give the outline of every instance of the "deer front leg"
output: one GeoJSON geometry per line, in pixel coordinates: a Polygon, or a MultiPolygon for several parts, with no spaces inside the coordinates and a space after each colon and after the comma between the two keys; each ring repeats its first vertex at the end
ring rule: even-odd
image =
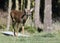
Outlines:
{"type": "Polygon", "coordinates": [[[12,22],[13,32],[14,32],[14,36],[16,36],[15,31],[16,31],[15,28],[16,22],[12,22]]]}
{"type": "Polygon", "coordinates": [[[17,32],[18,29],[17,28],[18,24],[17,26],[17,23],[16,23],[14,31],[14,36],[17,36],[18,33],[17,32]]]}
{"type": "Polygon", "coordinates": [[[22,33],[24,36],[24,26],[22,26],[22,33]]]}
{"type": "Polygon", "coordinates": [[[19,23],[15,24],[17,25],[16,30],[16,36],[18,36],[19,28],[20,27],[19,23]]]}

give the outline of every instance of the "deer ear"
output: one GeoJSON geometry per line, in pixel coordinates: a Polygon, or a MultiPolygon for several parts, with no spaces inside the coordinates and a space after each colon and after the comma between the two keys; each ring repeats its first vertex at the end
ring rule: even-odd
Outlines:
{"type": "Polygon", "coordinates": [[[33,8],[31,8],[30,11],[31,12],[35,9],[33,8]]]}

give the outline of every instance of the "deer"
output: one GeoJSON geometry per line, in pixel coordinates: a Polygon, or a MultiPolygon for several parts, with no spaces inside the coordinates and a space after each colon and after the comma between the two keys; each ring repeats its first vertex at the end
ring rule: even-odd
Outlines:
{"type": "Polygon", "coordinates": [[[15,36],[17,36],[19,31],[20,24],[22,24],[22,34],[24,34],[24,26],[26,21],[29,15],[30,17],[31,13],[34,9],[35,8],[32,8],[29,10],[26,9],[22,11],[15,10],[11,10],[10,17],[11,15],[12,24],[14,35],[15,36]],[[15,27],[15,26],[17,26],[16,30],[15,27]]]}

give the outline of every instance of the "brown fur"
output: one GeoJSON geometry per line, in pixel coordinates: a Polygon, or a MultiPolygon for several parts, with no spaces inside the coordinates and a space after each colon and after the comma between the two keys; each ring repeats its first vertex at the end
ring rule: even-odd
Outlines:
{"type": "MultiPolygon", "coordinates": [[[[27,15],[24,15],[25,14],[24,11],[17,11],[17,10],[12,10],[10,15],[11,15],[11,19],[12,19],[12,25],[14,29],[14,34],[16,36],[15,32],[17,31],[18,34],[18,31],[19,31],[19,27],[18,27],[19,23],[22,23],[23,25],[23,27],[26,21],[27,18],[27,15]],[[17,30],[14,28],[17,23],[17,30]],[[24,15],[24,16],[23,15],[24,15]],[[23,17],[22,17],[23,16],[23,17]]],[[[24,29],[22,29],[24,31],[24,29]]]]}

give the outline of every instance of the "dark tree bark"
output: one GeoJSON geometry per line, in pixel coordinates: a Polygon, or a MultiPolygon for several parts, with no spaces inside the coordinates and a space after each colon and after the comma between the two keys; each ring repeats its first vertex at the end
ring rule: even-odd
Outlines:
{"type": "Polygon", "coordinates": [[[49,32],[53,31],[52,30],[52,0],[45,0],[45,6],[44,17],[44,31],[49,32]]]}
{"type": "Polygon", "coordinates": [[[40,6],[40,0],[35,0],[35,9],[34,20],[36,29],[41,28],[42,25],[41,24],[39,12],[40,6]]]}
{"type": "Polygon", "coordinates": [[[10,15],[12,4],[12,0],[9,0],[9,3],[8,14],[7,26],[7,30],[9,30],[10,26],[10,15]]]}

